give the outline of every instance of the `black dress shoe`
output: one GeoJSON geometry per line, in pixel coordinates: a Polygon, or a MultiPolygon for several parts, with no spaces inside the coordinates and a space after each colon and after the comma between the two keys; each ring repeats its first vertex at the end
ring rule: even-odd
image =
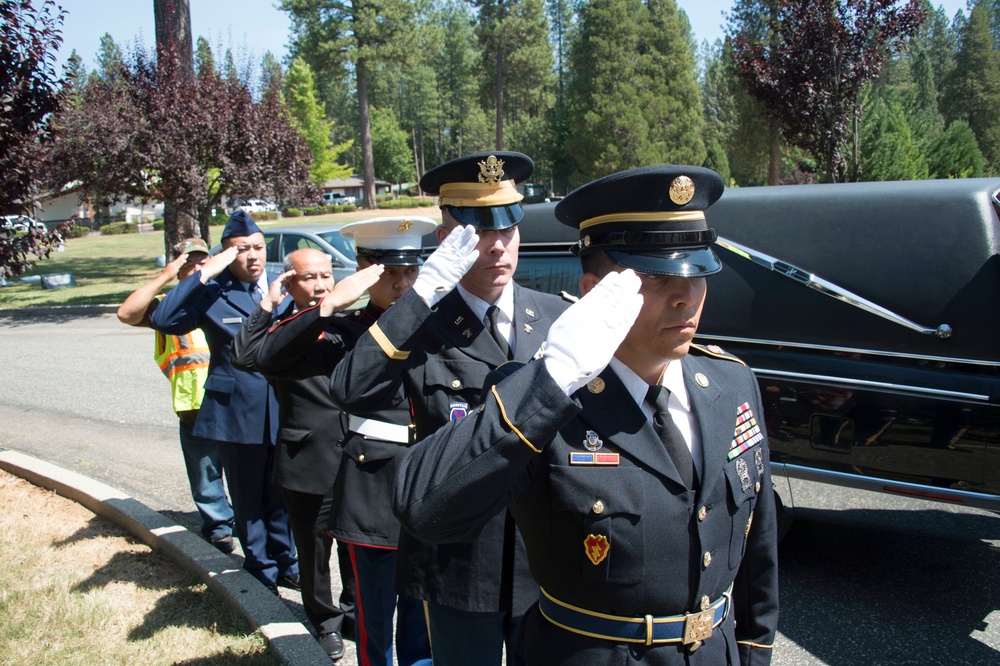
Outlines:
{"type": "Polygon", "coordinates": [[[297,590],[301,590],[300,577],[297,573],[296,575],[288,575],[280,576],[277,580],[277,585],[283,587],[290,589],[297,590]]]}
{"type": "Polygon", "coordinates": [[[345,648],[341,635],[337,632],[320,633],[317,639],[319,645],[330,658],[334,661],[338,660],[344,656],[345,648]]]}
{"type": "Polygon", "coordinates": [[[209,543],[223,553],[229,554],[234,551],[234,541],[231,535],[221,535],[209,539],[209,543]]]}

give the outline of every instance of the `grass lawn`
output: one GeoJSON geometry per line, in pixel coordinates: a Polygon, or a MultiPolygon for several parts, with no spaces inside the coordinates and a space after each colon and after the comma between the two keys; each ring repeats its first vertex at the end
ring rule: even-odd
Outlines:
{"type": "MultiPolygon", "coordinates": [[[[164,253],[163,231],[146,233],[109,236],[94,236],[67,240],[64,252],[53,252],[48,259],[42,260],[19,280],[12,280],[9,286],[0,288],[0,309],[13,309],[30,307],[84,305],[118,305],[134,290],[160,273],[161,269],[156,264],[156,258],[164,253]],[[65,272],[72,274],[78,286],[55,289],[43,289],[39,281],[23,282],[23,278],[65,272]]],[[[260,227],[342,223],[382,216],[409,215],[420,215],[440,220],[440,211],[434,207],[417,209],[360,211],[307,217],[287,218],[277,221],[260,223],[260,227]]],[[[210,229],[213,244],[218,242],[223,227],[215,226],[210,229]]]]}

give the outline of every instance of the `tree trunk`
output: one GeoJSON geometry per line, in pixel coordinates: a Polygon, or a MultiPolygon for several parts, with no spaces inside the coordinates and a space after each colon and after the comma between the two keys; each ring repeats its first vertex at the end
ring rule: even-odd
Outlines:
{"type": "Polygon", "coordinates": [[[781,145],[780,133],[775,130],[772,135],[771,146],[768,165],[768,185],[780,185],[781,145]]]}
{"type": "Polygon", "coordinates": [[[369,111],[366,71],[366,64],[364,59],[359,59],[356,65],[361,132],[363,174],[363,191],[364,197],[363,208],[371,210],[377,209],[375,177],[373,159],[373,151],[369,111]]]}
{"type": "MultiPolygon", "coordinates": [[[[419,155],[418,150],[416,136],[416,129],[411,126],[411,137],[413,149],[416,179],[419,182],[421,175],[419,155]]],[[[418,186],[418,195],[419,193],[419,184],[418,186]]]]}
{"type": "MultiPolygon", "coordinates": [[[[176,58],[177,66],[174,74],[190,79],[194,79],[193,52],[189,0],[153,0],[158,63],[162,63],[168,58],[176,58]]],[[[169,260],[172,247],[178,242],[189,237],[203,237],[208,243],[207,226],[200,230],[196,211],[176,202],[164,201],[164,237],[165,253],[169,260]]]]}
{"type": "Polygon", "coordinates": [[[503,62],[503,52],[501,43],[496,43],[496,76],[495,80],[496,92],[496,150],[500,151],[504,150],[504,135],[503,131],[504,111],[504,85],[503,62]]]}

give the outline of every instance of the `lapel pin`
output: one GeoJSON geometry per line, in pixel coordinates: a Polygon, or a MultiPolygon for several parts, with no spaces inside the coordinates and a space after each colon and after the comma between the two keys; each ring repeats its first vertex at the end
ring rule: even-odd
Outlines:
{"type": "Polygon", "coordinates": [[[523,328],[525,333],[531,333],[533,329],[532,330],[532,325],[525,323],[523,328]]]}
{"type": "Polygon", "coordinates": [[[590,392],[594,394],[599,394],[603,391],[605,387],[605,383],[603,379],[599,377],[597,377],[588,382],[587,387],[590,392]]]}
{"type": "Polygon", "coordinates": [[[464,317],[460,315],[460,316],[457,317],[454,322],[454,325],[459,325],[464,319],[464,317]]]}
{"type": "Polygon", "coordinates": [[[705,374],[698,372],[695,377],[696,382],[703,388],[709,387],[709,380],[705,374]]]}
{"type": "Polygon", "coordinates": [[[472,333],[470,328],[465,328],[467,329],[463,330],[462,335],[467,338],[471,338],[472,333]]]}
{"type": "Polygon", "coordinates": [[[595,566],[600,564],[607,556],[610,548],[610,544],[607,536],[590,534],[584,541],[585,552],[587,557],[595,566]]]}
{"type": "Polygon", "coordinates": [[[526,308],[525,311],[525,313],[529,316],[534,317],[535,315],[534,311],[526,308]]]}

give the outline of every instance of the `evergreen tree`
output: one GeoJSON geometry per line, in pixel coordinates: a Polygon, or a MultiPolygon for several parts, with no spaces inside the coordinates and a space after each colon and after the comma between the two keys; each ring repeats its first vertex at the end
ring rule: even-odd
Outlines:
{"type": "Polygon", "coordinates": [[[203,37],[199,36],[196,41],[194,53],[194,64],[196,76],[205,76],[216,71],[214,55],[208,41],[203,37]]]}
{"type": "Polygon", "coordinates": [[[931,143],[927,151],[927,160],[931,178],[968,178],[984,176],[984,161],[983,156],[977,145],[975,136],[968,124],[963,121],[955,121],[931,143]]]}
{"type": "Polygon", "coordinates": [[[926,155],[930,145],[944,129],[944,121],[938,109],[938,93],[933,76],[933,68],[929,55],[918,40],[913,40],[909,50],[913,84],[905,98],[904,104],[908,124],[922,153],[926,155]]]}
{"type": "Polygon", "coordinates": [[[284,72],[280,63],[270,51],[266,51],[261,59],[261,84],[262,90],[270,90],[280,95],[284,86],[284,72]]]}
{"type": "Polygon", "coordinates": [[[931,6],[930,0],[924,0],[923,10],[927,13],[927,18],[921,25],[915,39],[926,52],[931,66],[933,78],[938,94],[939,111],[944,111],[941,107],[944,82],[948,81],[954,72],[957,47],[957,36],[942,6],[936,9],[931,6]]]}
{"type": "Polygon", "coordinates": [[[100,40],[100,44],[97,56],[97,66],[95,72],[96,77],[103,81],[109,82],[121,79],[124,62],[123,52],[109,33],[105,33],[100,40]]]}
{"type": "Polygon", "coordinates": [[[701,96],[705,126],[704,134],[707,154],[705,166],[713,169],[720,174],[727,183],[731,180],[729,161],[726,147],[734,128],[736,112],[730,92],[728,72],[723,61],[722,53],[724,46],[723,40],[716,40],[715,45],[709,45],[707,41],[703,42],[701,53],[701,96]]]}
{"type": "Polygon", "coordinates": [[[570,131],[567,114],[567,91],[570,77],[569,62],[569,51],[575,24],[575,15],[572,0],[548,0],[548,13],[550,29],[550,38],[555,60],[555,101],[550,113],[549,139],[551,167],[551,193],[565,193],[568,189],[569,175],[572,171],[571,161],[564,148],[570,131]]]}
{"type": "Polygon", "coordinates": [[[434,166],[464,154],[490,149],[494,142],[495,135],[490,126],[492,117],[484,111],[478,102],[478,67],[482,55],[475,37],[473,16],[467,5],[452,0],[441,9],[440,22],[444,27],[443,51],[437,58],[437,75],[443,111],[434,144],[433,160],[426,160],[426,167],[434,166]]]}
{"type": "Polygon", "coordinates": [[[974,133],[986,164],[985,169],[987,173],[1000,173],[1000,124],[996,122],[997,112],[1000,107],[1000,54],[995,48],[991,27],[991,9],[986,1],[980,1],[973,8],[962,33],[956,60],[955,72],[946,91],[946,120],[965,120],[974,133]]]}
{"type": "Polygon", "coordinates": [[[571,66],[574,76],[570,89],[570,114],[572,132],[567,141],[567,152],[576,164],[573,180],[577,185],[612,172],[644,164],[677,163],[702,164],[707,154],[701,137],[703,121],[686,22],[679,20],[673,0],[651,0],[649,7],[640,0],[594,0],[581,8],[578,34],[571,51],[571,66]]]}
{"type": "Polygon", "coordinates": [[[327,180],[348,177],[353,172],[349,166],[338,164],[337,159],[349,146],[341,145],[333,147],[330,137],[330,124],[326,119],[323,108],[316,96],[312,71],[302,58],[294,58],[284,79],[284,96],[293,124],[303,137],[313,156],[313,161],[310,171],[310,180],[320,186],[327,180]]]}
{"type": "Polygon", "coordinates": [[[871,181],[927,179],[928,175],[927,165],[919,148],[911,135],[903,107],[893,92],[874,98],[864,114],[861,137],[861,157],[860,180],[871,181]]]}

